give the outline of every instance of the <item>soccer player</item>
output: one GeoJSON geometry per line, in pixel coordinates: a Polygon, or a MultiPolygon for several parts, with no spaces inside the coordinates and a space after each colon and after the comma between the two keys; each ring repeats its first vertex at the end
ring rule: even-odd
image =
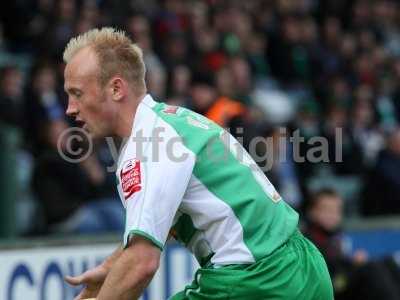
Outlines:
{"type": "Polygon", "coordinates": [[[117,178],[119,195],[126,210],[126,227],[122,246],[100,265],[78,276],[65,278],[72,285],[86,285],[76,299],[95,297],[99,300],[118,299],[137,299],[151,280],[159,265],[160,254],[170,234],[183,243],[196,257],[202,267],[197,271],[193,283],[171,299],[234,299],[241,300],[280,299],[333,300],[331,283],[324,260],[316,248],[300,234],[297,228],[298,214],[284,202],[263,173],[235,139],[219,126],[202,116],[184,108],[171,106],[156,101],[146,92],[145,69],[141,50],[130,41],[122,32],[109,28],[92,30],[71,40],[64,51],[65,69],[65,90],[69,96],[67,114],[74,117],[94,137],[118,136],[125,139],[118,163],[117,178]]]}

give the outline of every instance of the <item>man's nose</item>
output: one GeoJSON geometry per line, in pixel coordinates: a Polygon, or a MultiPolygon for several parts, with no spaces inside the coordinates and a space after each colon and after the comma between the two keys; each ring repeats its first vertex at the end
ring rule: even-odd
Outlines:
{"type": "Polygon", "coordinates": [[[71,117],[77,115],[78,111],[76,104],[75,105],[74,101],[70,100],[69,99],[67,108],[66,113],[66,115],[71,116],[71,117]]]}

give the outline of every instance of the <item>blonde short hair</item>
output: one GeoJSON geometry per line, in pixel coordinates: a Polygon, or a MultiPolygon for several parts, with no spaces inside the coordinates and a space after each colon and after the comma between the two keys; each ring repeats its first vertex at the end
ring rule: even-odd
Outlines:
{"type": "Polygon", "coordinates": [[[98,29],[93,29],[71,39],[66,46],[63,56],[64,61],[68,63],[77,52],[85,47],[89,47],[94,51],[97,56],[100,69],[99,80],[103,87],[114,75],[119,75],[136,86],[136,88],[143,89],[142,93],[146,90],[145,81],[145,67],[142,50],[136,45],[126,36],[125,32],[108,27],[98,29]]]}

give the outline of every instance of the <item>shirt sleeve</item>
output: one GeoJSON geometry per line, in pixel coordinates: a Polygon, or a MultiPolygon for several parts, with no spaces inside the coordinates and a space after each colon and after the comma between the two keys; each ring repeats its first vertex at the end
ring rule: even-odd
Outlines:
{"type": "Polygon", "coordinates": [[[126,224],[124,238],[124,247],[128,245],[130,239],[135,235],[139,235],[146,238],[162,250],[165,243],[175,215],[181,202],[190,180],[195,162],[195,156],[183,145],[181,141],[175,140],[174,146],[166,140],[162,143],[159,143],[155,149],[139,160],[133,157],[126,156],[119,174],[121,187],[121,192],[126,209],[126,224]],[[156,149],[158,155],[153,155],[156,149]],[[174,152],[170,151],[173,147],[174,152]]]}

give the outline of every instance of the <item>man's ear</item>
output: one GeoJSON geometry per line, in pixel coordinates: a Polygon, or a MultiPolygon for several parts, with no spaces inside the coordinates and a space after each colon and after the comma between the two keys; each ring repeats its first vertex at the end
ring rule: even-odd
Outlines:
{"type": "Polygon", "coordinates": [[[109,91],[111,96],[114,101],[121,101],[126,95],[127,90],[125,89],[127,88],[126,83],[121,77],[117,76],[115,76],[110,80],[109,91]]]}

